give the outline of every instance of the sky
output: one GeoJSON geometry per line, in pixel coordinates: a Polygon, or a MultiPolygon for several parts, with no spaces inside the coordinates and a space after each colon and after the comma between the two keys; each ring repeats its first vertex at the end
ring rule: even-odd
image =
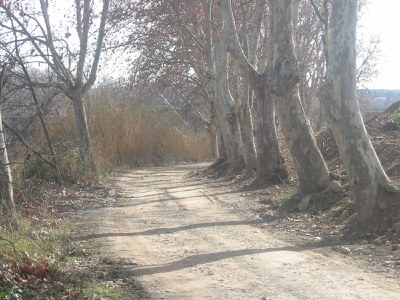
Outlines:
{"type": "MultiPolygon", "coordinates": [[[[380,57],[378,66],[379,72],[378,76],[374,79],[367,83],[362,85],[361,88],[378,89],[400,89],[400,0],[368,0],[368,6],[359,18],[359,37],[368,39],[371,37],[380,37],[380,57]]],[[[57,2],[58,11],[54,14],[61,17],[71,6],[66,5],[67,2],[57,2]]],[[[62,24],[66,27],[69,25],[62,24]]]]}
{"type": "Polygon", "coordinates": [[[359,21],[362,26],[360,32],[363,36],[366,35],[375,36],[379,37],[381,41],[380,49],[381,53],[379,63],[379,73],[377,78],[366,84],[365,87],[372,89],[400,89],[400,0],[369,0],[368,7],[359,21]]]}

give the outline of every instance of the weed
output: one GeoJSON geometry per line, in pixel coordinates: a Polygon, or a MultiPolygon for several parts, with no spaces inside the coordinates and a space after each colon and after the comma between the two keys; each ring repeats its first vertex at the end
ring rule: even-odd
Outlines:
{"type": "Polygon", "coordinates": [[[400,121],[400,109],[399,107],[396,111],[391,114],[389,118],[394,120],[396,121],[400,121]]]}
{"type": "Polygon", "coordinates": [[[104,282],[100,282],[93,285],[88,291],[90,295],[94,295],[101,299],[103,298],[110,299],[120,300],[123,299],[130,299],[127,293],[123,291],[114,288],[108,284],[104,282]]]}
{"type": "Polygon", "coordinates": [[[281,199],[281,203],[280,210],[282,212],[289,213],[293,212],[297,210],[299,200],[300,200],[298,195],[296,194],[291,193],[286,195],[281,199]]]}
{"type": "Polygon", "coordinates": [[[0,300],[6,299],[12,297],[15,292],[14,289],[14,287],[10,288],[9,288],[2,291],[1,289],[0,292],[0,300]]]}

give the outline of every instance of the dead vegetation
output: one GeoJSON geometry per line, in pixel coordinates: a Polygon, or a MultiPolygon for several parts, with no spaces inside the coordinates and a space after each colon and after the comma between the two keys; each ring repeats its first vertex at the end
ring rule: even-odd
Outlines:
{"type": "MultiPolygon", "coordinates": [[[[47,116],[48,126],[63,179],[63,186],[59,186],[56,169],[48,163],[51,157],[43,134],[34,123],[26,124],[31,130],[22,137],[27,149],[18,138],[9,147],[13,163],[15,200],[17,205],[19,224],[13,227],[4,215],[0,220],[0,299],[130,299],[134,292],[143,294],[139,285],[131,282],[112,283],[108,275],[120,268],[118,262],[110,264],[106,262],[107,253],[97,251],[98,245],[74,243],[70,240],[76,225],[75,212],[101,205],[99,198],[105,196],[107,192],[104,186],[98,184],[100,175],[87,173],[83,170],[75,137],[75,129],[73,116],[68,109],[62,114],[47,116]]],[[[203,161],[210,158],[210,148],[207,134],[202,130],[197,131],[174,118],[171,111],[159,112],[142,103],[133,103],[130,98],[115,99],[108,94],[87,99],[89,121],[94,145],[96,162],[101,174],[109,175],[111,172],[125,168],[136,168],[151,165],[161,165],[177,163],[203,161]]]]}
{"type": "Polygon", "coordinates": [[[133,167],[169,164],[185,162],[197,162],[206,160],[210,158],[210,143],[207,135],[204,130],[196,133],[188,124],[182,122],[173,110],[165,111],[161,113],[156,111],[144,103],[133,104],[127,99],[115,99],[110,95],[106,94],[103,99],[91,99],[89,107],[89,122],[92,133],[94,146],[96,153],[96,160],[98,164],[109,168],[122,167],[133,167]]]}

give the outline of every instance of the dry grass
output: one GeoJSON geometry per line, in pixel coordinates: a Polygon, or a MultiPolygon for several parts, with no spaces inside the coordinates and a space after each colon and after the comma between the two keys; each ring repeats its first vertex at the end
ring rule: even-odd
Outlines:
{"type": "Polygon", "coordinates": [[[116,100],[110,97],[103,99],[91,100],[88,110],[88,118],[96,160],[99,166],[108,167],[132,167],[148,165],[157,165],[169,163],[192,162],[203,161],[210,158],[210,144],[206,135],[199,137],[188,127],[177,121],[177,117],[174,112],[158,113],[143,104],[132,106],[128,100],[116,100]]]}
{"type": "MultiPolygon", "coordinates": [[[[113,89],[92,95],[86,98],[87,108],[87,114],[96,164],[100,171],[109,172],[120,167],[127,168],[138,167],[150,165],[161,165],[177,163],[207,161],[210,157],[210,143],[206,131],[198,133],[189,126],[185,125],[175,111],[168,111],[158,112],[143,101],[135,104],[130,100],[131,96],[113,98],[113,89]]],[[[76,137],[75,119],[70,101],[66,100],[61,119],[53,115],[49,114],[46,119],[63,178],[65,181],[75,182],[86,177],[80,161],[76,137]]],[[[33,154],[17,144],[10,152],[14,154],[13,160],[24,162],[14,166],[13,170],[16,178],[25,179],[34,178],[46,181],[51,181],[57,177],[56,171],[33,154]]],[[[46,141],[37,120],[32,126],[36,128],[28,139],[29,145],[49,161],[51,161],[46,141]]]]}

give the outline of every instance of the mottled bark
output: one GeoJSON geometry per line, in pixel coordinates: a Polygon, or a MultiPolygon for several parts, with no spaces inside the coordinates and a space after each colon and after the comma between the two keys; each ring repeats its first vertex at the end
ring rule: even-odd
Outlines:
{"type": "Polygon", "coordinates": [[[2,119],[2,107],[1,94],[4,84],[6,73],[8,68],[8,64],[4,63],[0,72],[0,150],[1,154],[0,154],[1,172],[1,177],[5,192],[5,206],[7,207],[8,213],[11,218],[11,223],[14,223],[16,220],[16,210],[13,195],[13,180],[7,150],[5,139],[5,135],[3,130],[2,119]]]}
{"type": "Polygon", "coordinates": [[[227,161],[227,157],[226,148],[224,142],[223,137],[221,132],[217,133],[217,144],[218,152],[219,156],[218,156],[220,160],[225,161],[227,161]]]}
{"type": "Polygon", "coordinates": [[[294,52],[293,37],[293,0],[279,0],[275,2],[274,11],[273,64],[270,76],[270,82],[273,92],[277,95],[276,102],[281,123],[284,135],[290,151],[295,163],[299,179],[299,187],[300,191],[305,193],[318,192],[324,189],[329,183],[329,175],[327,167],[319,150],[316,144],[312,129],[301,102],[298,86],[299,76],[298,63],[294,52]]]}
{"type": "Polygon", "coordinates": [[[270,89],[265,87],[261,94],[257,89],[257,112],[259,117],[257,119],[257,134],[256,138],[257,144],[257,175],[256,182],[264,182],[275,183],[280,182],[288,178],[288,175],[281,152],[275,122],[275,108],[273,96],[270,89]]]}
{"type": "Polygon", "coordinates": [[[78,91],[73,91],[68,95],[73,103],[75,117],[76,123],[76,127],[79,145],[80,155],[82,161],[82,165],[84,169],[96,170],[96,167],[93,155],[92,148],[91,140],[89,130],[85,108],[85,107],[81,91],[77,90],[78,91]]]}
{"type": "MultiPolygon", "coordinates": [[[[273,52],[272,43],[269,43],[269,45],[265,47],[264,52],[265,58],[257,62],[257,70],[264,72],[263,80],[255,91],[257,103],[257,113],[258,117],[256,141],[257,139],[257,151],[259,154],[257,158],[258,162],[257,167],[257,175],[256,182],[261,182],[265,180],[273,183],[283,181],[288,178],[288,173],[282,156],[277,132],[276,121],[275,99],[270,87],[265,81],[267,79],[265,71],[268,66],[269,69],[272,65],[273,52]]],[[[272,41],[274,33],[273,10],[270,9],[269,18],[269,37],[272,41]]],[[[249,50],[250,58],[256,54],[249,50]]]]}
{"type": "MultiPolygon", "coordinates": [[[[285,168],[280,150],[275,123],[274,103],[265,72],[262,76],[255,68],[255,60],[251,58],[256,54],[251,52],[251,48],[249,48],[249,58],[246,54],[240,44],[236,32],[232,8],[229,0],[220,0],[221,11],[225,22],[224,29],[224,42],[229,52],[237,64],[240,68],[243,75],[247,80],[256,95],[257,107],[257,136],[256,140],[257,150],[257,182],[276,182],[287,178],[287,172],[285,168]]],[[[259,10],[264,7],[265,3],[257,1],[259,10]]]]}
{"type": "Polygon", "coordinates": [[[5,137],[3,129],[2,120],[2,113],[0,107],[0,146],[1,156],[0,160],[2,165],[2,175],[1,177],[5,192],[5,203],[13,221],[15,220],[16,212],[14,200],[13,195],[13,182],[11,170],[5,141],[5,137]]]}
{"type": "MultiPolygon", "coordinates": [[[[218,68],[221,72],[225,72],[225,70],[221,70],[221,68],[216,66],[215,61],[218,49],[217,51],[214,46],[212,11],[212,5],[211,1],[203,1],[203,7],[207,24],[205,32],[205,47],[206,71],[209,77],[208,78],[207,91],[216,129],[216,138],[218,153],[218,161],[227,161],[229,164],[234,162],[234,150],[230,147],[233,143],[230,143],[232,137],[227,115],[227,109],[224,102],[224,98],[220,96],[217,80],[218,76],[216,72],[218,68]]],[[[220,74],[219,74],[219,76],[225,76],[220,74]]]]}
{"type": "Polygon", "coordinates": [[[243,168],[243,160],[241,153],[240,126],[235,109],[234,100],[229,90],[228,71],[228,54],[225,50],[220,41],[217,40],[214,44],[214,58],[215,88],[216,96],[215,94],[214,105],[215,109],[220,126],[230,166],[235,169],[239,169],[243,168]]]}
{"type": "Polygon", "coordinates": [[[215,114],[213,108],[211,111],[211,115],[210,120],[208,126],[208,132],[210,137],[210,141],[211,153],[213,159],[218,159],[219,155],[218,146],[218,139],[217,137],[218,133],[215,118],[215,114]]]}
{"type": "Polygon", "coordinates": [[[241,130],[242,146],[243,157],[245,162],[247,171],[253,173],[256,168],[257,161],[255,143],[254,138],[254,134],[253,123],[250,105],[250,100],[252,97],[252,92],[247,84],[243,89],[243,97],[240,103],[238,118],[239,120],[241,130]]]}
{"type": "Polygon", "coordinates": [[[327,111],[328,120],[334,136],[349,177],[357,212],[357,219],[363,230],[373,230],[383,228],[392,222],[397,220],[400,212],[400,193],[391,183],[384,171],[372,145],[365,128],[356,98],[356,34],[357,12],[357,0],[337,0],[333,1],[330,29],[329,60],[326,84],[323,97],[327,111]]]}
{"type": "MultiPolygon", "coordinates": [[[[238,115],[241,128],[241,134],[243,146],[242,147],[243,155],[246,165],[247,172],[253,172],[257,166],[257,160],[256,147],[254,137],[254,130],[252,114],[250,105],[253,101],[253,93],[248,82],[244,82],[242,88],[242,96],[237,100],[240,100],[238,104],[238,115]]],[[[256,50],[258,46],[259,36],[259,32],[263,18],[263,1],[257,0],[257,12],[251,32],[248,32],[247,28],[248,24],[249,6],[249,2],[243,0],[239,3],[241,4],[243,21],[242,27],[241,38],[244,51],[254,65],[256,61],[256,50]]],[[[242,76],[239,71],[240,79],[242,76]]]]}

